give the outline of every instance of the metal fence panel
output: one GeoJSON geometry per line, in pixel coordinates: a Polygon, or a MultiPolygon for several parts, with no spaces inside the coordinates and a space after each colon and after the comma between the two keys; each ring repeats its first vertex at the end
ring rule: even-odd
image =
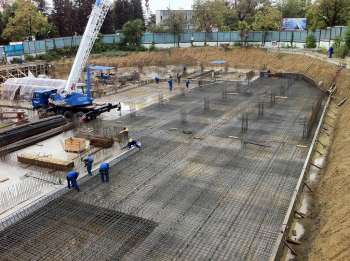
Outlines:
{"type": "Polygon", "coordinates": [[[64,48],[64,42],[63,38],[54,38],[54,42],[55,48],[64,48]]]}
{"type": "Polygon", "coordinates": [[[153,33],[145,33],[142,38],[141,42],[145,44],[150,44],[154,42],[153,33]]]}
{"type": "Polygon", "coordinates": [[[206,35],[205,37],[205,34],[207,33],[201,32],[194,32],[193,34],[194,42],[205,42],[206,35]]]}
{"type": "Polygon", "coordinates": [[[231,36],[230,32],[218,32],[218,41],[221,42],[231,42],[231,37],[229,36],[231,36]]]}
{"type": "Polygon", "coordinates": [[[155,33],[154,36],[154,42],[158,44],[167,44],[174,43],[176,42],[176,38],[173,34],[167,33],[155,33]]]}
{"type": "Polygon", "coordinates": [[[180,36],[180,42],[183,43],[191,43],[192,35],[192,33],[182,33],[180,36]]]}
{"type": "Polygon", "coordinates": [[[55,48],[54,41],[53,39],[47,39],[46,41],[45,39],[46,45],[46,50],[51,50],[55,48]]]}
{"type": "Polygon", "coordinates": [[[39,40],[41,41],[36,41],[34,42],[35,48],[36,53],[45,53],[46,51],[46,49],[45,40],[39,40]]]}
{"type": "Polygon", "coordinates": [[[63,40],[64,44],[64,48],[69,48],[74,47],[73,44],[73,37],[64,37],[63,40]]]}
{"type": "Polygon", "coordinates": [[[235,31],[230,33],[230,37],[232,42],[240,42],[241,40],[240,36],[240,32],[235,31]]]}
{"type": "Polygon", "coordinates": [[[106,44],[114,44],[115,42],[115,37],[112,33],[112,35],[108,34],[110,35],[104,35],[101,37],[101,41],[106,44]]]}
{"type": "Polygon", "coordinates": [[[7,57],[16,56],[20,56],[24,54],[24,48],[22,44],[18,44],[14,45],[10,45],[4,46],[4,50],[7,57]]]}
{"type": "Polygon", "coordinates": [[[206,33],[206,36],[207,42],[217,42],[218,40],[218,33],[214,32],[209,32],[211,33],[206,33]]]}
{"type": "MultiPolygon", "coordinates": [[[[249,32],[247,40],[249,42],[269,42],[273,41],[280,42],[286,42],[305,43],[308,34],[313,34],[317,42],[321,41],[325,41],[327,42],[335,39],[338,37],[344,37],[347,30],[347,27],[340,26],[331,28],[306,32],[308,31],[285,31],[253,32],[249,32]]],[[[229,43],[241,42],[240,32],[236,31],[230,32],[192,32],[180,34],[179,39],[176,35],[169,33],[145,33],[141,39],[143,44],[149,44],[153,43],[158,44],[175,44],[178,40],[182,43],[189,43],[193,40],[195,42],[231,42],[229,43]]],[[[65,37],[34,41],[26,41],[19,45],[8,45],[0,48],[8,56],[13,56],[27,54],[43,53],[49,50],[55,49],[68,48],[79,46],[82,36],[74,36],[70,37],[65,37]]],[[[122,39],[122,34],[119,33],[115,34],[102,35],[102,42],[106,44],[120,43],[122,39]]]]}

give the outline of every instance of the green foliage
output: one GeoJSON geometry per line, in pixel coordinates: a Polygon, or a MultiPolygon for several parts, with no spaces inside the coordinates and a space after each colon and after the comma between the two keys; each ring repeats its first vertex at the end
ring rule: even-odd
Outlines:
{"type": "Polygon", "coordinates": [[[316,48],[316,40],[313,34],[309,34],[306,39],[306,48],[316,48]]]}
{"type": "Polygon", "coordinates": [[[137,20],[130,21],[124,24],[122,31],[124,38],[124,43],[125,43],[132,46],[136,46],[140,45],[140,42],[143,35],[144,31],[145,30],[143,21],[139,19],[135,19],[137,20]]]}
{"type": "Polygon", "coordinates": [[[348,28],[347,30],[344,38],[345,44],[349,50],[350,48],[350,24],[349,22],[348,28]]]}
{"type": "Polygon", "coordinates": [[[177,12],[176,12],[169,10],[170,12],[170,14],[168,18],[165,22],[166,27],[168,28],[168,32],[170,32],[176,35],[180,35],[184,30],[185,18],[184,14],[177,12]]]}
{"type": "Polygon", "coordinates": [[[306,8],[306,15],[308,19],[309,27],[311,29],[331,27],[335,26],[346,25],[350,17],[350,0],[316,0],[309,4],[306,8]]]}
{"type": "Polygon", "coordinates": [[[271,6],[268,6],[268,7],[260,9],[255,15],[255,19],[252,26],[254,30],[259,31],[271,31],[276,30],[276,31],[281,29],[281,24],[282,16],[281,12],[277,9],[271,6]]]}
{"type": "Polygon", "coordinates": [[[221,31],[233,27],[233,21],[239,21],[233,17],[237,17],[234,9],[230,6],[228,6],[227,2],[223,0],[210,1],[206,0],[196,0],[193,5],[194,13],[193,19],[196,26],[198,30],[207,32],[211,32],[214,28],[221,31]]]}
{"type": "Polygon", "coordinates": [[[32,4],[30,0],[17,0],[16,3],[17,7],[15,11],[14,16],[9,18],[7,25],[3,32],[3,37],[13,41],[23,40],[29,36],[44,37],[48,35],[51,30],[51,26],[48,22],[48,18],[38,11],[36,6],[32,4]]]}
{"type": "Polygon", "coordinates": [[[169,32],[169,28],[165,26],[161,25],[151,24],[153,25],[151,25],[148,27],[148,31],[154,33],[165,33],[169,32]]]}
{"type": "Polygon", "coordinates": [[[334,53],[335,57],[344,59],[349,53],[349,48],[344,44],[346,43],[341,43],[341,45],[340,46],[335,48],[334,51],[334,53]]]}
{"type": "Polygon", "coordinates": [[[238,28],[240,32],[240,36],[241,42],[242,44],[243,42],[246,47],[247,45],[248,34],[250,29],[250,25],[245,21],[240,21],[238,24],[238,28]]]}
{"type": "Polygon", "coordinates": [[[282,16],[288,18],[301,18],[305,17],[306,13],[307,3],[309,1],[303,0],[280,0],[278,6],[282,13],[282,16]]]}
{"type": "Polygon", "coordinates": [[[334,50],[334,53],[335,57],[344,59],[349,53],[349,49],[345,42],[344,41],[341,37],[337,37],[334,42],[333,46],[334,50]]]}

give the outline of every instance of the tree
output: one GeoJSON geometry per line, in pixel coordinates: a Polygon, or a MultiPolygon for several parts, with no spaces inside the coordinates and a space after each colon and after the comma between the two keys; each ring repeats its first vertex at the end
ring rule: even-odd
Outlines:
{"type": "Polygon", "coordinates": [[[236,10],[237,14],[238,17],[240,21],[245,21],[248,23],[252,23],[253,20],[256,13],[259,9],[271,4],[269,0],[235,0],[234,2],[234,6],[236,10]]]}
{"type": "Polygon", "coordinates": [[[182,32],[183,34],[185,22],[185,17],[183,13],[169,10],[170,12],[170,14],[168,18],[165,22],[165,24],[170,32],[174,34],[174,37],[175,38],[176,35],[176,39],[177,40],[174,39],[174,43],[176,41],[176,42],[178,47],[180,44],[180,36],[182,32]]]}
{"type": "Polygon", "coordinates": [[[120,30],[126,22],[130,21],[132,16],[132,7],[129,1],[127,0],[117,0],[114,5],[113,11],[114,21],[114,26],[116,30],[120,30]]]}
{"type": "Polygon", "coordinates": [[[350,24],[349,22],[348,28],[345,35],[344,40],[345,44],[349,51],[350,49],[350,24]]]}
{"type": "Polygon", "coordinates": [[[144,24],[142,20],[141,19],[137,19],[135,20],[129,21],[123,25],[122,31],[124,38],[124,42],[129,45],[132,46],[136,46],[140,44],[144,31],[144,24]]]}
{"type": "Polygon", "coordinates": [[[46,37],[50,31],[51,27],[48,21],[47,17],[37,10],[36,6],[32,4],[29,0],[16,0],[17,8],[14,15],[15,16],[10,18],[7,25],[3,32],[3,36],[8,39],[14,41],[23,40],[29,36],[46,37]]]}
{"type": "Polygon", "coordinates": [[[46,11],[46,1],[44,0],[34,0],[33,2],[35,3],[39,11],[43,13],[46,13],[47,9],[46,11]]]}
{"type": "Polygon", "coordinates": [[[284,18],[302,18],[306,17],[306,11],[308,4],[311,1],[307,0],[282,0],[278,3],[278,7],[281,11],[284,18]]]}
{"type": "Polygon", "coordinates": [[[115,32],[114,21],[113,11],[111,10],[109,10],[107,14],[104,22],[101,28],[101,33],[104,34],[111,34],[115,32]]]}
{"type": "Polygon", "coordinates": [[[316,40],[314,35],[313,34],[309,34],[306,39],[306,48],[316,48],[316,40]]]}
{"type": "Polygon", "coordinates": [[[59,36],[71,36],[75,34],[74,19],[73,21],[74,14],[73,5],[71,1],[69,0],[53,0],[53,9],[51,14],[49,18],[52,23],[54,24],[57,29],[59,36]]]}
{"type": "Polygon", "coordinates": [[[146,29],[150,31],[150,28],[154,28],[156,25],[156,16],[155,14],[151,14],[148,19],[147,22],[146,27],[148,28],[146,29]]]}
{"type": "Polygon", "coordinates": [[[244,43],[244,45],[247,45],[248,36],[250,29],[250,25],[245,21],[239,21],[238,26],[238,30],[239,28],[240,34],[241,44],[244,43]]]}
{"type": "Polygon", "coordinates": [[[226,22],[227,22],[231,16],[232,18],[235,14],[234,10],[229,6],[226,1],[222,0],[211,1],[209,0],[195,0],[193,7],[194,11],[194,15],[193,19],[196,26],[198,30],[206,32],[211,32],[214,30],[221,30],[222,28],[227,26],[226,22]]]}
{"type": "Polygon", "coordinates": [[[260,31],[272,31],[276,30],[276,31],[280,30],[281,26],[281,22],[282,16],[281,12],[277,9],[271,6],[268,6],[268,7],[260,9],[255,15],[255,19],[252,25],[253,30],[260,31]]]}
{"type": "Polygon", "coordinates": [[[74,24],[75,32],[81,36],[84,32],[89,16],[91,13],[93,5],[95,1],[93,0],[75,0],[73,6],[74,20],[74,24]]]}
{"type": "Polygon", "coordinates": [[[309,27],[312,29],[330,27],[344,25],[346,25],[350,18],[350,0],[317,0],[307,7],[307,16],[309,23],[309,27]]]}
{"type": "Polygon", "coordinates": [[[139,19],[143,21],[144,24],[144,16],[142,4],[141,0],[131,0],[132,13],[131,15],[133,19],[139,19]]]}

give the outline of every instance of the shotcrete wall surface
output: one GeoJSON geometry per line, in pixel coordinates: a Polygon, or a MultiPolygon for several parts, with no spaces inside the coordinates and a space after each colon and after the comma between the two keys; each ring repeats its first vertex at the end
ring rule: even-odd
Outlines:
{"type": "MultiPolygon", "coordinates": [[[[17,223],[0,232],[0,260],[205,260],[268,260],[278,236],[306,157],[312,135],[305,137],[307,121],[318,100],[324,97],[322,92],[303,80],[269,78],[258,80],[248,86],[230,82],[218,82],[200,87],[120,119],[123,125],[128,126],[132,137],[140,139],[143,145],[142,150],[112,167],[110,184],[101,184],[98,176],[82,184],[80,193],[72,191],[55,200],[17,223]]],[[[121,123],[112,120],[107,123],[113,126],[121,123]]]]}

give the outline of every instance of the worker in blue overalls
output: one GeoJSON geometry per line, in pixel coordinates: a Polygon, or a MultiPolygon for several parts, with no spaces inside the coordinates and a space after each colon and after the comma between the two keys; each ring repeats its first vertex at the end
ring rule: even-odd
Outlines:
{"type": "Polygon", "coordinates": [[[108,183],[109,181],[109,164],[107,163],[101,163],[99,170],[99,171],[101,178],[102,183],[108,183]]]}
{"type": "Polygon", "coordinates": [[[171,92],[173,89],[173,80],[171,76],[168,81],[169,91],[171,92]]]}
{"type": "Polygon", "coordinates": [[[155,78],[156,85],[157,84],[161,83],[160,82],[160,79],[157,75],[155,78]]]}
{"type": "Polygon", "coordinates": [[[94,160],[92,156],[93,155],[90,155],[84,159],[85,167],[87,168],[87,172],[89,176],[90,176],[94,175],[92,173],[92,169],[94,160]]]}
{"type": "Polygon", "coordinates": [[[67,178],[68,187],[69,189],[74,188],[79,192],[80,190],[79,186],[77,182],[77,181],[79,174],[79,173],[75,171],[71,171],[67,174],[66,178],[67,178]]]}
{"type": "Polygon", "coordinates": [[[190,80],[188,78],[185,83],[186,83],[186,88],[188,89],[190,85],[190,80]]]}

